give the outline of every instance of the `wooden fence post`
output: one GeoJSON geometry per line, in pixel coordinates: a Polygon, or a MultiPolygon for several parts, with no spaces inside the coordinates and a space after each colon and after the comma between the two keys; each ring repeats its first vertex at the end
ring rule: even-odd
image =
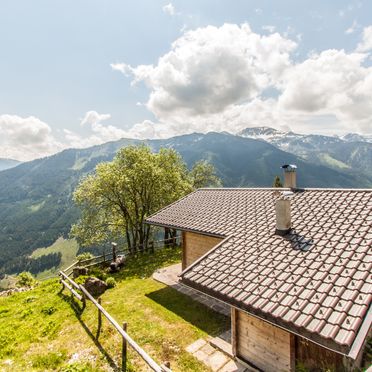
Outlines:
{"type": "Polygon", "coordinates": [[[84,293],[82,291],[82,310],[84,310],[86,306],[86,297],[84,293]]]}
{"type": "MultiPolygon", "coordinates": [[[[101,331],[102,321],[102,316],[101,311],[102,310],[98,309],[98,326],[97,330],[96,339],[98,339],[101,331]]],[[[101,305],[101,298],[98,298],[98,304],[101,305]]]]}
{"type": "MultiPolygon", "coordinates": [[[[127,342],[125,338],[123,336],[122,341],[122,371],[126,372],[127,353],[127,342]]],[[[127,332],[127,324],[128,323],[124,322],[122,327],[125,332],[127,332]]]]}
{"type": "Polygon", "coordinates": [[[154,241],[150,241],[149,244],[149,249],[151,253],[154,253],[154,241]]]}
{"type": "Polygon", "coordinates": [[[169,361],[165,361],[161,366],[162,370],[168,371],[169,369],[170,371],[170,363],[169,361]]]}
{"type": "Polygon", "coordinates": [[[112,261],[115,262],[116,260],[116,253],[117,243],[113,242],[111,243],[112,245],[112,261]]]}

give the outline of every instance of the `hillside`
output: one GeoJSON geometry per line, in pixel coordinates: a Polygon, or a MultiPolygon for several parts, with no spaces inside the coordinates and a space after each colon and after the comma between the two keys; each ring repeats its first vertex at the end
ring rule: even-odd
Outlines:
{"type": "Polygon", "coordinates": [[[0,158],[0,171],[12,168],[20,164],[22,162],[16,161],[18,160],[4,158],[0,158]]]}
{"type": "MultiPolygon", "coordinates": [[[[92,171],[99,162],[111,160],[119,148],[138,141],[124,139],[85,149],[70,149],[49,157],[26,163],[0,173],[0,274],[18,272],[31,269],[43,271],[60,264],[62,255],[54,253],[36,258],[28,258],[34,250],[52,245],[60,236],[67,237],[71,224],[78,218],[79,212],[72,204],[71,195],[82,176],[92,171]]],[[[325,166],[308,162],[297,156],[283,151],[272,145],[263,141],[220,133],[183,135],[166,140],[152,140],[146,142],[156,151],[162,147],[171,147],[180,152],[188,166],[200,159],[207,159],[214,164],[225,186],[233,187],[246,186],[271,186],[274,176],[281,173],[280,166],[285,163],[294,163],[298,165],[298,186],[315,187],[370,187],[372,183],[371,178],[362,175],[354,175],[341,170],[335,170],[325,166]]]]}
{"type": "MultiPolygon", "coordinates": [[[[35,289],[7,297],[0,297],[0,370],[5,372],[24,371],[43,371],[86,372],[116,370],[120,365],[121,339],[104,317],[100,335],[97,341],[97,310],[89,301],[84,311],[73,301],[67,291],[60,293],[61,286],[56,279],[45,282],[35,289]]],[[[164,249],[155,254],[131,260],[122,272],[112,275],[116,278],[117,286],[107,291],[101,296],[102,304],[119,323],[128,322],[128,333],[136,342],[158,362],[171,361],[172,371],[206,371],[205,366],[184,350],[188,345],[208,334],[217,335],[228,326],[227,319],[173,289],[151,279],[152,272],[156,269],[179,261],[180,253],[178,249],[164,249]]],[[[128,371],[142,371],[146,370],[140,357],[129,347],[128,352],[128,371]]]]}
{"type": "Polygon", "coordinates": [[[342,137],[333,136],[297,134],[299,133],[281,131],[268,127],[254,127],[245,129],[239,133],[240,136],[253,139],[262,140],[275,146],[280,149],[294,154],[314,163],[324,165],[334,169],[348,172],[359,177],[361,173],[372,177],[372,140],[370,136],[363,136],[356,134],[350,133],[342,137]]]}

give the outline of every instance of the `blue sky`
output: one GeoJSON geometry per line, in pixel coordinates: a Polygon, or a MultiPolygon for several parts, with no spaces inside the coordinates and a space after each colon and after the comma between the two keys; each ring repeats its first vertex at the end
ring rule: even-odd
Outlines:
{"type": "Polygon", "coordinates": [[[372,133],[372,114],[367,110],[371,105],[367,92],[372,83],[372,44],[372,3],[368,1],[207,1],[97,1],[3,0],[0,4],[0,157],[11,157],[26,160],[45,155],[70,146],[83,147],[126,136],[158,138],[195,131],[226,130],[234,133],[246,126],[269,125],[281,129],[330,134],[350,132],[372,133]],[[315,69],[320,72],[307,81],[301,80],[315,69]],[[339,76],[329,76],[330,67],[339,72],[339,76]],[[319,80],[321,87],[311,91],[319,80]],[[245,45],[255,44],[248,52],[245,45]],[[342,97],[337,89],[347,92],[342,97]],[[296,95],[306,91],[301,98],[296,95]],[[271,52],[278,45],[278,50],[271,52]]]}

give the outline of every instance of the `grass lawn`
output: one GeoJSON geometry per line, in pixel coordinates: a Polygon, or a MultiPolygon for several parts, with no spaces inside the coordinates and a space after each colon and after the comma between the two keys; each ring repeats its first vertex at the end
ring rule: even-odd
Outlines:
{"type": "Polygon", "coordinates": [[[76,261],[76,255],[78,251],[79,247],[75,239],[64,239],[63,237],[59,237],[51,246],[44,248],[39,248],[34,251],[31,256],[33,258],[37,258],[47,254],[56,253],[60,252],[62,254],[61,261],[59,267],[52,269],[46,270],[42,272],[37,274],[37,279],[42,280],[46,278],[54,275],[58,273],[61,268],[65,268],[75,261],[76,261]]]}
{"type": "MultiPolygon", "coordinates": [[[[94,306],[88,302],[87,307],[83,312],[67,292],[59,293],[61,287],[56,280],[48,280],[33,290],[0,299],[0,371],[53,370],[64,372],[71,371],[103,371],[116,370],[120,365],[121,338],[104,317],[101,333],[97,341],[97,312],[94,306]]],[[[117,281],[117,286],[107,291],[102,297],[102,304],[119,323],[128,322],[128,334],[159,363],[169,360],[173,371],[206,371],[205,367],[185,351],[185,347],[206,334],[216,335],[226,329],[230,324],[225,317],[216,313],[193,301],[184,295],[151,279],[151,274],[157,268],[179,262],[180,251],[176,249],[164,249],[153,255],[146,255],[131,259],[124,270],[114,276],[117,281]]],[[[147,370],[139,356],[128,347],[129,371],[143,371],[147,370]]]]}

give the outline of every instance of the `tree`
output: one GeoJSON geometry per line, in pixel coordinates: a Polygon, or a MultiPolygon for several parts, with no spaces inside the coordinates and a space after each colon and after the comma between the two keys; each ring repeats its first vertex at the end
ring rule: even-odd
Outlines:
{"type": "Polygon", "coordinates": [[[214,169],[208,166],[208,170],[203,170],[204,163],[197,166],[198,171],[189,172],[180,155],[174,149],[162,149],[157,153],[152,153],[149,147],[141,145],[121,148],[112,162],[102,163],[97,166],[94,174],[89,175],[82,180],[75,191],[73,197],[74,201],[81,209],[81,217],[77,224],[72,226],[71,235],[75,237],[81,245],[90,245],[124,237],[130,250],[134,250],[139,246],[146,248],[150,237],[150,226],[143,223],[146,217],[190,192],[194,189],[194,183],[202,184],[202,175],[208,176],[203,186],[214,180],[214,169]]]}
{"type": "Polygon", "coordinates": [[[279,176],[275,176],[273,184],[273,187],[283,187],[281,180],[279,176]]]}
{"type": "Polygon", "coordinates": [[[196,162],[192,168],[190,172],[190,176],[192,180],[193,186],[196,189],[204,187],[221,187],[221,181],[216,175],[215,169],[213,165],[209,163],[205,160],[201,160],[196,162]]]}

